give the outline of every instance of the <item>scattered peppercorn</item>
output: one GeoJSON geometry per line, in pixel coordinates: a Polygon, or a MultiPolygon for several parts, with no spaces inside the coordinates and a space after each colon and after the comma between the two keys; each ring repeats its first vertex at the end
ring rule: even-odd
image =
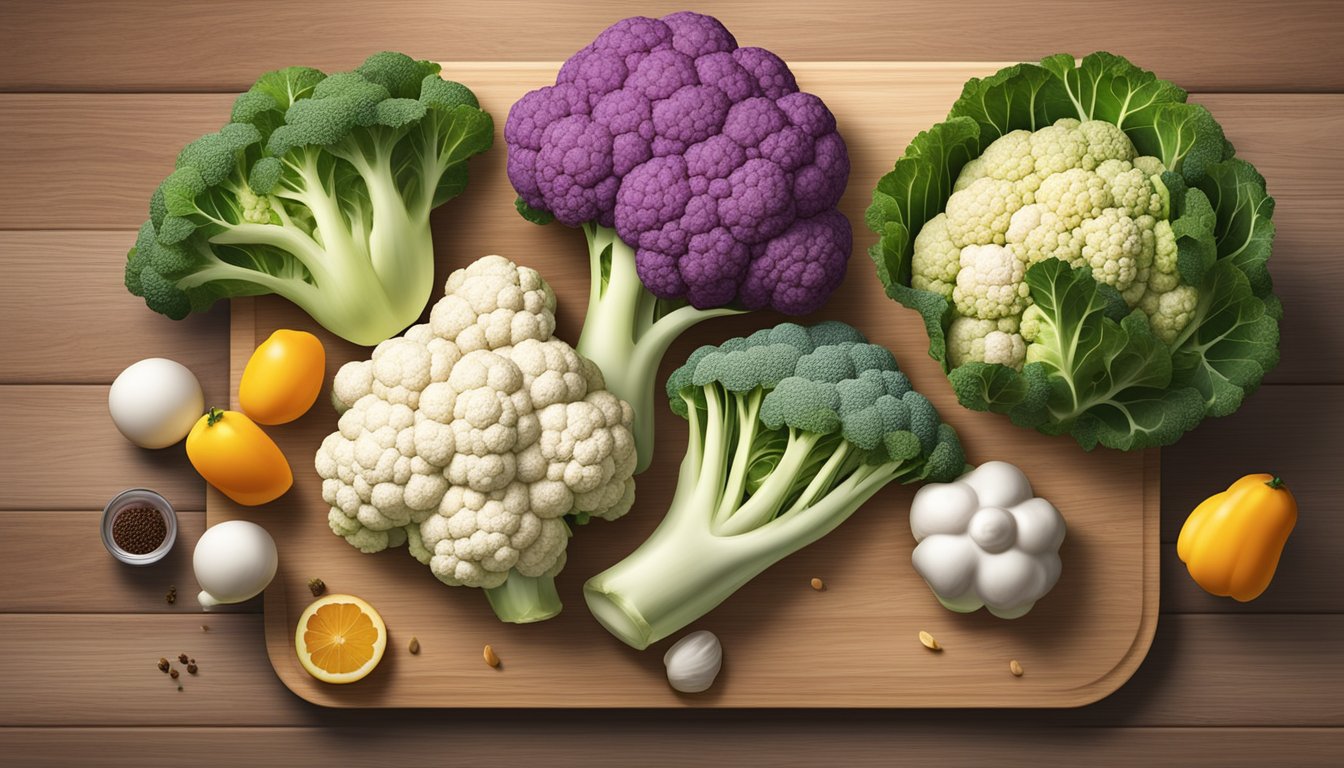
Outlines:
{"type": "Polygon", "coordinates": [[[165,595],[165,599],[168,604],[174,604],[176,599],[177,593],[175,585],[171,585],[168,591],[165,595]]]}
{"type": "Polygon", "coordinates": [[[195,675],[198,671],[198,666],[194,663],[189,663],[187,667],[188,673],[195,675]]]}
{"type": "Polygon", "coordinates": [[[170,662],[165,658],[160,658],[157,664],[158,669],[162,672],[168,673],[170,668],[170,662]]]}
{"type": "Polygon", "coordinates": [[[115,544],[128,554],[141,555],[152,552],[162,545],[167,535],[167,526],[162,512],[156,508],[148,506],[128,507],[118,512],[112,523],[112,537],[115,544]]]}
{"type": "Polygon", "coordinates": [[[196,663],[194,658],[190,658],[187,663],[194,664],[196,663]]]}
{"type": "Polygon", "coordinates": [[[208,631],[209,629],[208,625],[201,624],[201,629],[204,633],[204,631],[208,631]]]}
{"type": "Polygon", "coordinates": [[[179,676],[179,672],[175,669],[171,669],[169,673],[172,679],[177,679],[179,676]]]}
{"type": "Polygon", "coordinates": [[[189,658],[187,654],[181,653],[178,657],[179,663],[184,664],[188,663],[189,658]]]}
{"type": "Polygon", "coordinates": [[[322,579],[314,577],[308,580],[308,587],[314,598],[315,597],[320,597],[326,590],[326,586],[322,579]]]}
{"type": "Polygon", "coordinates": [[[412,637],[409,646],[409,652],[413,655],[418,655],[420,651],[420,644],[417,638],[412,637]]]}
{"type": "Polygon", "coordinates": [[[822,579],[813,577],[810,582],[811,586],[814,590],[821,591],[826,587],[822,579]]]}

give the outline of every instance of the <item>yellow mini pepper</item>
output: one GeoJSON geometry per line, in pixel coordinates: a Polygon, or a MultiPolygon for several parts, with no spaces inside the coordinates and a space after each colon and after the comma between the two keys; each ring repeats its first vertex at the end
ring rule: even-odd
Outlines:
{"type": "Polygon", "coordinates": [[[1205,500],[1188,517],[1180,533],[1177,544],[1178,557],[1187,565],[1191,577],[1205,590],[1215,595],[1232,597],[1241,602],[1253,600],[1267,588],[1273,577],[1285,543],[1297,520],[1297,505],[1293,495],[1278,477],[1267,474],[1252,474],[1241,478],[1224,491],[1205,500]]]}

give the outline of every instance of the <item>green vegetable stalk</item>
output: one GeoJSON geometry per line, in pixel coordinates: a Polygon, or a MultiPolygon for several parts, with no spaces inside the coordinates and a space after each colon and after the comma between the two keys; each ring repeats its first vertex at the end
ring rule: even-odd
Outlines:
{"type": "Polygon", "coordinates": [[[674,499],[661,525],[633,554],[585,583],[585,599],[597,620],[624,643],[641,649],[681,629],[709,611],[775,562],[825,536],[888,483],[951,479],[964,471],[965,459],[953,428],[942,423],[929,401],[913,390],[887,349],[870,344],[851,326],[830,322],[807,328],[788,323],[713,347],[701,347],[670,379],[666,388],[673,410],[689,421],[689,437],[674,499]]]}
{"type": "Polygon", "coordinates": [[[143,297],[150,308],[175,319],[204,310],[223,297],[277,294],[293,302],[333,333],[358,344],[374,346],[417,320],[434,288],[434,261],[429,211],[463,191],[467,182],[467,159],[491,147],[494,124],[467,87],[439,78],[439,65],[394,53],[379,53],[353,72],[328,75],[313,69],[294,67],[267,73],[235,101],[228,125],[187,145],[178,156],[176,170],[154,191],[149,216],[128,256],[124,281],[130,293],[143,297]]]}

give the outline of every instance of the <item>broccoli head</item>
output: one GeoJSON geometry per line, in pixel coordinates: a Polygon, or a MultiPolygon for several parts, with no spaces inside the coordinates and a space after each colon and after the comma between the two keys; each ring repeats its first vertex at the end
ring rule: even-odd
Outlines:
{"type": "Polygon", "coordinates": [[[518,209],[530,220],[584,227],[589,243],[593,287],[579,350],[602,366],[614,391],[635,405],[641,469],[651,460],[653,376],[670,341],[691,325],[716,315],[765,308],[796,316],[817,310],[842,281],[852,246],[851,224],[836,208],[849,176],[848,154],[832,114],[817,96],[800,91],[786,63],[765,49],[739,46],[730,32],[713,17],[683,11],[658,19],[633,17],[612,25],[561,67],[555,84],[528,93],[512,107],[505,129],[509,178],[518,193],[518,209]]]}
{"type": "Polygon", "coordinates": [[[586,582],[585,597],[596,618],[623,642],[641,649],[695,621],[772,564],[829,533],[890,482],[949,481],[965,471],[965,458],[955,430],[942,422],[930,401],[914,390],[888,349],[868,343],[856,329],[841,322],[826,322],[809,328],[787,323],[715,346],[700,347],[669,379],[666,390],[673,410],[690,422],[688,445],[671,508],[655,533],[629,557],[586,582]]]}
{"type": "Polygon", "coordinates": [[[178,156],[175,169],[151,196],[149,217],[128,256],[124,284],[154,310],[175,319],[209,308],[219,298],[276,293],[293,302],[333,333],[358,344],[373,345],[401,331],[420,315],[432,291],[434,264],[428,211],[463,191],[467,182],[467,159],[489,148],[493,140],[493,122],[466,87],[442,79],[436,64],[389,52],[373,55],[354,72],[329,75],[296,66],[267,74],[236,99],[228,125],[187,145],[178,156]]]}

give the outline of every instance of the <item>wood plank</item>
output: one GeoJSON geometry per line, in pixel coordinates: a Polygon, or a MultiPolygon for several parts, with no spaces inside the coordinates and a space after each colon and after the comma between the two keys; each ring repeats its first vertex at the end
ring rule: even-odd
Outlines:
{"type": "Polygon", "coordinates": [[[1228,613],[1246,614],[1305,613],[1344,613],[1344,584],[1339,577],[1338,557],[1344,548],[1341,526],[1336,523],[1325,536],[1306,536],[1299,530],[1291,539],[1271,585],[1261,597],[1247,603],[1212,595],[1201,589],[1190,577],[1186,567],[1177,556],[1174,543],[1161,546],[1161,610],[1165,614],[1228,613]]]}
{"type": "MultiPolygon", "coordinates": [[[[256,7],[250,3],[221,4],[198,0],[166,4],[145,0],[127,2],[11,0],[0,28],[0,88],[7,90],[240,90],[264,70],[297,64],[330,69],[349,69],[367,53],[392,47],[425,58],[500,60],[561,60],[588,43],[603,27],[633,12],[629,4],[608,0],[566,6],[561,13],[538,13],[533,4],[516,0],[443,3],[424,0],[398,3],[396,17],[377,24],[359,0],[307,1],[267,5],[265,24],[256,24],[256,7]],[[118,46],[107,41],[140,41],[118,46]]],[[[752,0],[727,0],[711,7],[743,44],[767,47],[788,60],[915,60],[1034,59],[1060,51],[1064,40],[1075,54],[1105,48],[1128,56],[1191,89],[1338,90],[1344,87],[1344,57],[1338,44],[1344,25],[1330,0],[1292,0],[1271,4],[1189,0],[1181,4],[1104,0],[1081,5],[1065,0],[1041,0],[1028,9],[994,0],[966,0],[952,14],[936,0],[887,4],[874,0],[831,5],[819,19],[814,5],[800,0],[776,3],[764,14],[752,0]],[[1098,23],[1099,19],[1142,19],[1161,18],[1161,24],[1098,23]]],[[[657,16],[686,7],[681,2],[642,3],[638,11],[657,16]]]]}
{"type": "Polygon", "coordinates": [[[719,765],[812,768],[819,765],[889,766],[898,754],[902,764],[926,763],[946,768],[1003,764],[1009,754],[1038,768],[1085,765],[1095,768],[1128,768],[1136,764],[1179,765],[1189,768],[1260,768],[1290,761],[1295,767],[1335,766],[1344,748],[1344,730],[1329,728],[1217,728],[1059,728],[1043,723],[1027,726],[989,722],[960,723],[954,713],[938,724],[913,724],[889,718],[842,715],[826,719],[765,718],[735,723],[729,731],[716,722],[654,721],[617,716],[620,725],[541,718],[527,725],[527,738],[518,738],[517,722],[485,720],[454,732],[447,748],[443,731],[412,711],[408,723],[402,713],[371,713],[365,723],[341,728],[338,737],[331,728],[138,727],[112,730],[92,728],[0,728],[0,751],[30,768],[66,768],[71,760],[84,759],[106,768],[178,768],[186,762],[193,766],[284,765],[290,768],[381,768],[388,764],[387,744],[395,744],[397,760],[406,764],[441,764],[449,754],[454,764],[486,768],[580,763],[587,768],[625,768],[635,762],[669,768],[719,765]]]}
{"type": "Polygon", "coordinates": [[[1286,306],[1281,328],[1281,363],[1266,379],[1273,383],[1344,383],[1344,326],[1332,313],[1338,302],[1333,287],[1344,282],[1344,260],[1338,259],[1330,245],[1344,235],[1344,221],[1332,213],[1344,206],[1344,189],[1333,180],[1344,171],[1344,147],[1336,138],[1344,132],[1344,97],[1325,97],[1316,105],[1300,98],[1237,94],[1200,94],[1194,98],[1209,107],[1225,129],[1227,138],[1237,147],[1239,156],[1255,164],[1265,177],[1270,194],[1276,198],[1274,252],[1270,264],[1276,293],[1286,306]],[[1324,106],[1321,112],[1312,111],[1314,106],[1324,106]]]}
{"type": "MultiPolygon", "coordinates": [[[[9,169],[11,183],[0,189],[0,229],[117,229],[98,249],[119,271],[132,238],[119,233],[136,227],[146,218],[149,195],[171,168],[180,146],[224,122],[233,97],[229,94],[117,95],[58,95],[0,94],[0,166],[9,169]],[[126,136],[126,148],[108,153],[103,136],[126,136]]],[[[1334,257],[1329,243],[1344,241],[1344,221],[1331,213],[1344,205],[1344,190],[1334,181],[1344,176],[1344,147],[1330,139],[1344,130],[1344,96],[1212,94],[1195,97],[1213,108],[1242,155],[1259,166],[1277,199],[1278,240],[1272,267],[1279,295],[1286,307],[1282,361],[1269,381],[1289,383],[1344,382],[1344,325],[1328,322],[1335,305],[1328,287],[1344,281],[1344,262],[1334,257]]],[[[854,171],[849,198],[860,212],[873,185],[914,133],[942,117],[960,87],[955,84],[933,92],[946,97],[908,98],[910,107],[893,116],[880,144],[851,135],[854,171]]],[[[439,243],[456,242],[462,217],[451,212],[478,198],[479,187],[503,181],[484,177],[483,170],[503,165],[490,155],[475,162],[478,173],[470,194],[434,216],[439,243]]],[[[872,271],[862,251],[872,237],[856,218],[856,252],[853,269],[872,271]]],[[[520,245],[558,240],[537,229],[517,236],[520,245]]],[[[120,276],[97,281],[95,290],[123,294],[120,276]]],[[[804,80],[827,70],[825,64],[806,64],[795,67],[804,80]]],[[[495,105],[501,132],[508,104],[495,105]]],[[[475,65],[456,66],[465,81],[475,65]]],[[[984,65],[964,70],[965,77],[984,69],[984,65]]],[[[493,155],[503,156],[501,139],[493,155]]],[[[833,100],[846,98],[839,90],[833,100]]]]}
{"type": "MultiPolygon", "coordinates": [[[[5,439],[0,441],[0,488],[5,489],[0,508],[22,510],[102,509],[108,500],[127,487],[147,487],[160,492],[175,508],[204,509],[204,484],[191,467],[181,444],[156,451],[139,448],[120,435],[107,413],[107,385],[5,385],[0,387],[0,427],[5,439]]],[[[202,381],[208,402],[223,402],[225,381],[202,381]]]]}
{"type": "Polygon", "coordinates": [[[1338,554],[1344,550],[1344,519],[1337,512],[1344,485],[1337,455],[1330,449],[1344,432],[1344,387],[1333,385],[1311,386],[1264,386],[1233,417],[1211,420],[1163,453],[1162,526],[1162,605],[1165,612],[1344,612],[1344,582],[1338,578],[1338,554]],[[1174,544],[1188,513],[1203,499],[1223,489],[1240,476],[1255,472],[1281,473],[1299,502],[1300,519],[1286,546],[1274,582],[1260,598],[1247,604],[1206,594],[1195,585],[1176,556],[1174,544]]]}
{"type": "MultiPolygon", "coordinates": [[[[340,730],[382,721],[378,712],[316,708],[289,694],[268,666],[262,637],[261,616],[243,614],[157,616],[0,614],[0,678],[0,723],[16,726],[316,725],[340,730]],[[194,654],[201,666],[201,677],[185,680],[186,690],[178,693],[154,667],[155,660],[182,652],[194,654]]],[[[1344,645],[1344,616],[1164,615],[1149,657],[1127,686],[1097,705],[1048,713],[1052,725],[1111,727],[1165,726],[1344,726],[1344,667],[1337,650],[1344,645]]],[[[868,734],[901,723],[976,731],[996,723],[1011,730],[1040,726],[1040,710],[908,710],[898,714],[879,710],[772,710],[767,718],[754,710],[678,711],[661,714],[655,722],[637,708],[601,711],[601,733],[616,733],[666,719],[679,725],[708,724],[736,729],[767,721],[789,724],[791,733],[843,727],[858,722],[868,734]]],[[[450,717],[456,734],[485,733],[510,719],[466,700],[463,708],[450,713],[402,710],[392,714],[392,722],[420,723],[428,734],[450,717]]],[[[548,710],[538,721],[578,732],[595,722],[593,711],[548,710]]],[[[427,661],[404,653],[404,638],[396,638],[370,685],[396,666],[427,661]]],[[[419,636],[426,649],[453,641],[419,636]]],[[[1025,681],[1050,661],[1026,665],[1025,681]]],[[[523,674],[526,667],[517,663],[500,674],[523,674]]]]}
{"type": "MultiPolygon", "coordinates": [[[[0,193],[0,205],[20,204],[22,208],[0,216],[0,229],[69,229],[136,230],[149,216],[149,198],[156,186],[172,171],[177,154],[186,143],[227,123],[233,94],[176,94],[151,96],[135,95],[9,95],[0,97],[0,167],[6,168],[10,191],[0,193]]],[[[109,249],[108,257],[120,265],[134,238],[118,237],[116,248],[109,249]]]]}
{"type": "Polygon", "coordinates": [[[199,615],[80,615],[0,614],[0,678],[7,682],[0,690],[0,722],[15,725],[117,724],[126,726],[153,724],[263,725],[301,723],[314,711],[298,702],[271,673],[261,638],[261,616],[241,614],[199,615]],[[180,652],[197,659],[199,675],[179,674],[183,690],[154,666],[160,657],[175,659],[180,652]]]}
{"type": "Polygon", "coordinates": [[[121,284],[126,250],[134,242],[135,232],[0,232],[0,260],[5,264],[7,276],[0,286],[0,345],[4,350],[5,364],[0,372],[0,383],[109,383],[129,364],[145,357],[168,357],[190,368],[204,384],[222,382],[227,373],[227,347],[228,305],[220,302],[213,310],[176,322],[148,310],[142,300],[128,293],[121,284]],[[78,300],[57,300],[73,295],[72,276],[78,276],[78,300]],[[53,329],[70,329],[56,339],[53,329]]]}
{"type": "Polygon", "coordinates": [[[1339,445],[1339,436],[1344,433],[1344,387],[1335,385],[1303,386],[1267,386],[1250,397],[1238,412],[1229,417],[1209,420],[1163,453],[1162,541],[1174,543],[1188,513],[1208,496],[1221,491],[1245,473],[1268,472],[1280,475],[1294,494],[1300,510],[1299,521],[1285,551],[1285,557],[1296,557],[1293,548],[1306,539],[1338,540],[1344,537],[1344,521],[1337,512],[1344,485],[1337,453],[1329,448],[1339,445]]]}
{"type": "MultiPolygon", "coordinates": [[[[177,510],[178,532],[175,547],[160,563],[142,567],[127,566],[114,559],[103,547],[99,533],[102,510],[50,510],[39,512],[12,511],[0,512],[0,583],[13,586],[0,592],[0,613],[200,613],[202,609],[195,599],[198,589],[192,568],[193,547],[206,526],[204,510],[177,510]],[[170,605],[164,597],[170,586],[177,588],[177,600],[170,605]]],[[[218,612],[261,612],[260,598],[242,604],[219,607],[218,612]]]]}

